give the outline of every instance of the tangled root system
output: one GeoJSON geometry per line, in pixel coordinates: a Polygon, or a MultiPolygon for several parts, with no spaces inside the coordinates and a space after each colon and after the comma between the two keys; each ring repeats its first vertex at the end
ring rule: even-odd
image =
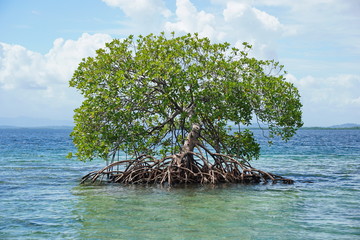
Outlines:
{"type": "Polygon", "coordinates": [[[275,183],[279,182],[287,184],[292,184],[293,180],[289,179],[251,167],[249,163],[244,160],[239,160],[234,157],[217,153],[211,153],[213,163],[209,162],[207,157],[200,153],[191,152],[187,152],[182,154],[176,154],[168,156],[158,160],[152,156],[146,155],[142,155],[134,159],[114,162],[98,171],[91,172],[82,178],[82,183],[89,182],[102,181],[105,177],[108,182],[127,184],[166,184],[170,185],[179,184],[207,184],[230,183],[265,183],[270,182],[275,183]]]}

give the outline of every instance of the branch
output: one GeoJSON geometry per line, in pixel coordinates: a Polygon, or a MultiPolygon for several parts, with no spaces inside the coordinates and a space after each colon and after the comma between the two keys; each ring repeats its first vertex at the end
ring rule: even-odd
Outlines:
{"type": "Polygon", "coordinates": [[[148,134],[152,134],[155,131],[161,129],[168,123],[173,121],[175,117],[179,115],[181,112],[180,110],[176,110],[172,115],[168,117],[168,119],[163,122],[159,125],[154,127],[149,131],[148,130],[148,134]]]}

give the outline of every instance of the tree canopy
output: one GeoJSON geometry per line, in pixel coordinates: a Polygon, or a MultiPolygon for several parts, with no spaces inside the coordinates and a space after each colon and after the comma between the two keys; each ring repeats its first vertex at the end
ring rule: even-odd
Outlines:
{"type": "Polygon", "coordinates": [[[269,130],[269,137],[279,136],[285,140],[293,136],[298,128],[302,126],[300,97],[297,89],[293,84],[286,81],[284,67],[274,60],[258,60],[248,55],[252,47],[245,42],[242,49],[233,48],[229,43],[213,43],[207,38],[201,38],[195,33],[177,37],[173,34],[168,37],[163,33],[159,35],[150,35],[136,37],[130,36],[124,39],[116,39],[97,51],[95,57],[89,57],[82,60],[70,81],[70,86],[78,89],[84,97],[82,105],[76,109],[74,117],[75,127],[71,135],[77,150],[76,156],[81,160],[89,160],[99,157],[105,159],[121,150],[132,156],[138,156],[142,154],[166,156],[180,151],[194,123],[201,125],[201,132],[199,139],[203,145],[211,146],[216,152],[240,157],[248,160],[259,157],[260,148],[252,132],[244,127],[254,122],[265,123],[269,130]]]}

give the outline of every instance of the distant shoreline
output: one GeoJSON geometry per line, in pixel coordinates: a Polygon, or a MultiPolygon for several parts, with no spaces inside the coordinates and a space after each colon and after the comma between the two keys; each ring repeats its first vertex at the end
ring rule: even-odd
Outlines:
{"type": "Polygon", "coordinates": [[[303,130],[360,130],[360,126],[358,127],[303,127],[299,129],[303,130]]]}
{"type": "MultiPolygon", "coordinates": [[[[339,127],[333,128],[335,127],[302,127],[298,130],[360,130],[360,127],[342,127],[344,128],[339,127]]],[[[266,130],[269,128],[260,128],[258,127],[256,128],[251,127],[246,129],[262,129],[266,130]]]]}

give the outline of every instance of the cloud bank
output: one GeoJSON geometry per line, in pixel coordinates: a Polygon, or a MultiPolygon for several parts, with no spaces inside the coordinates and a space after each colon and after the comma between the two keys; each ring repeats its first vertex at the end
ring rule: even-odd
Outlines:
{"type": "MultiPolygon", "coordinates": [[[[360,31],[356,23],[360,22],[358,11],[360,7],[357,1],[326,0],[316,1],[309,0],[301,1],[273,0],[246,1],[240,0],[216,0],[202,1],[180,0],[173,1],[157,0],[101,0],[110,7],[117,8],[125,17],[119,26],[119,30],[124,36],[131,35],[176,31],[176,35],[198,32],[201,36],[208,37],[214,41],[226,41],[238,47],[245,41],[253,45],[252,55],[259,58],[280,60],[290,72],[288,79],[298,87],[302,96],[305,126],[319,125],[324,126],[349,122],[359,122],[360,116],[360,71],[358,67],[360,50],[360,31]]],[[[24,115],[35,117],[44,117],[70,119],[74,108],[80,105],[81,98],[74,89],[68,88],[68,82],[81,59],[85,57],[94,55],[96,49],[103,47],[105,42],[111,41],[111,34],[84,34],[77,39],[73,40],[59,38],[54,40],[52,48],[45,55],[30,51],[21,46],[0,42],[0,117],[13,117],[24,115]]]]}
{"type": "Polygon", "coordinates": [[[81,59],[85,57],[94,55],[96,49],[103,47],[105,42],[111,41],[110,35],[98,34],[91,35],[84,33],[78,40],[66,40],[59,38],[54,41],[52,49],[45,55],[30,51],[21,46],[2,43],[0,41],[0,99],[1,105],[0,109],[2,113],[6,113],[6,117],[28,116],[57,119],[67,119],[71,118],[74,108],[78,106],[81,101],[81,97],[72,89],[68,89],[68,82],[81,59]]]}

